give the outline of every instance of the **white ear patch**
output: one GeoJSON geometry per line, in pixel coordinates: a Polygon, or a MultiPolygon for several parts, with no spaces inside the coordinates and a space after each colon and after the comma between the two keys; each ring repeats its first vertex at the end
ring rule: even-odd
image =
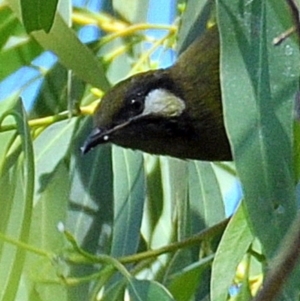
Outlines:
{"type": "Polygon", "coordinates": [[[167,90],[163,89],[156,89],[149,92],[147,96],[145,97],[144,110],[142,113],[143,116],[148,115],[159,115],[169,117],[173,117],[181,115],[181,114],[185,108],[185,104],[183,100],[167,90]]]}

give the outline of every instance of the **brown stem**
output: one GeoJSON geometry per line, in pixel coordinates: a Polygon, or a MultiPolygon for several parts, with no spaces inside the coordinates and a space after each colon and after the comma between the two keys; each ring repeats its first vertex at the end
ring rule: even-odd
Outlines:
{"type": "Polygon", "coordinates": [[[182,241],[176,242],[155,250],[151,250],[128,256],[117,259],[123,264],[144,260],[152,257],[156,257],[162,254],[176,251],[176,250],[194,245],[202,241],[220,233],[224,230],[228,223],[231,218],[227,218],[219,223],[207,229],[206,229],[195,235],[182,241]]]}
{"type": "Polygon", "coordinates": [[[300,214],[298,214],[297,218],[296,218],[282,243],[278,256],[275,260],[275,265],[269,272],[265,281],[262,289],[252,301],[270,301],[275,300],[276,297],[282,289],[283,286],[292,272],[299,259],[300,251],[300,214]]]}
{"type": "Polygon", "coordinates": [[[297,4],[295,0],[286,0],[288,5],[290,8],[295,25],[296,32],[297,32],[300,41],[300,12],[297,4]]]}

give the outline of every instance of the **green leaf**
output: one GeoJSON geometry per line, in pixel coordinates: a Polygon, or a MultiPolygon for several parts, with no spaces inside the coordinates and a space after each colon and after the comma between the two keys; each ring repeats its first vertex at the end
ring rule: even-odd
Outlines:
{"type": "Polygon", "coordinates": [[[189,196],[190,200],[193,223],[193,233],[198,232],[219,222],[225,218],[225,212],[222,195],[220,189],[219,184],[212,166],[211,163],[205,162],[194,162],[189,163],[189,196]]]}
{"type": "Polygon", "coordinates": [[[20,0],[21,5],[22,19],[27,32],[29,33],[35,30],[43,30],[48,33],[52,26],[54,19],[58,2],[58,0],[49,0],[45,1],[41,0],[20,0]]]}
{"type": "MultiPolygon", "coordinates": [[[[65,238],[58,230],[58,223],[65,222],[69,198],[69,183],[68,170],[62,161],[52,174],[51,181],[50,179],[47,187],[41,196],[33,211],[30,235],[30,244],[36,248],[59,254],[63,251],[66,243],[65,238]]],[[[25,273],[26,281],[26,295],[29,291],[33,295],[29,300],[40,300],[35,298],[39,298],[50,301],[52,297],[58,300],[67,300],[67,287],[62,285],[52,286],[50,290],[49,287],[42,282],[57,281],[59,276],[63,275],[63,272],[66,268],[65,263],[60,261],[51,261],[47,258],[28,253],[27,257],[25,273]]]]}
{"type": "Polygon", "coordinates": [[[162,285],[157,282],[145,280],[140,280],[134,279],[129,283],[128,288],[129,294],[132,301],[158,301],[156,300],[165,301],[170,301],[175,300],[170,294],[162,285]]]}
{"type": "Polygon", "coordinates": [[[66,154],[69,148],[76,121],[76,118],[71,120],[67,120],[56,123],[50,126],[39,135],[35,141],[34,146],[36,155],[35,159],[36,169],[36,191],[35,193],[37,202],[39,194],[43,193],[47,188],[48,181],[51,180],[52,174],[54,170],[66,154]]]}
{"type": "Polygon", "coordinates": [[[161,243],[159,244],[164,245],[168,241],[167,236],[171,235],[165,229],[174,228],[176,236],[177,236],[178,240],[184,239],[190,235],[190,219],[189,204],[187,199],[188,193],[188,163],[185,161],[166,157],[161,158],[162,173],[162,177],[163,187],[165,192],[164,197],[164,203],[166,204],[165,215],[166,213],[164,224],[161,225],[162,229],[157,233],[160,237],[161,243]],[[175,228],[174,224],[175,214],[178,224],[175,228]],[[166,238],[162,233],[162,231],[166,232],[166,238]]]}
{"type": "MultiPolygon", "coordinates": [[[[70,300],[68,293],[66,291],[65,287],[57,285],[53,285],[49,287],[44,284],[40,283],[38,285],[34,285],[31,290],[29,295],[28,300],[33,301],[51,301],[53,300],[66,301],[70,300]]],[[[75,301],[77,300],[71,299],[75,301]]]]}
{"type": "Polygon", "coordinates": [[[70,150],[71,153],[70,164],[70,202],[67,221],[67,227],[73,234],[82,247],[92,253],[109,253],[111,245],[111,230],[113,219],[113,179],[111,150],[110,146],[100,146],[83,156],[79,150],[90,131],[91,127],[91,121],[86,118],[81,118],[76,125],[77,131],[73,134],[70,150]]]}
{"type": "Polygon", "coordinates": [[[216,253],[212,268],[211,287],[211,301],[226,301],[230,286],[232,285],[234,276],[238,265],[243,258],[253,240],[253,236],[247,223],[244,211],[243,206],[239,206],[238,210],[231,219],[222,237],[216,253]]]}
{"type": "Polygon", "coordinates": [[[61,251],[61,250],[64,245],[65,238],[58,230],[58,223],[66,221],[67,207],[68,207],[70,186],[67,168],[62,161],[51,173],[50,178],[48,181],[46,189],[43,192],[34,208],[32,219],[31,232],[30,230],[31,238],[31,244],[37,247],[55,252],[61,251]]]}
{"type": "Polygon", "coordinates": [[[24,35],[24,30],[21,24],[16,17],[12,12],[7,5],[0,5],[0,34],[1,32],[0,39],[0,45],[1,49],[6,44],[12,34],[13,35],[17,36],[23,33],[24,35]]]}
{"type": "Polygon", "coordinates": [[[149,215],[144,224],[145,232],[148,234],[143,234],[150,240],[153,232],[158,223],[160,218],[162,214],[163,206],[163,191],[161,174],[160,159],[156,156],[151,156],[144,155],[145,161],[146,176],[147,196],[146,209],[149,215]]]}
{"type": "Polygon", "coordinates": [[[21,67],[29,65],[31,61],[39,55],[42,51],[41,47],[35,42],[31,40],[27,39],[21,40],[10,48],[4,51],[0,51],[0,60],[5,63],[5,68],[0,68],[0,80],[2,80],[21,67]]]}
{"type": "Polygon", "coordinates": [[[170,283],[168,286],[169,291],[174,297],[176,301],[189,301],[195,294],[197,288],[198,288],[202,278],[203,272],[207,270],[210,266],[212,261],[213,256],[209,256],[183,268],[180,271],[173,275],[170,275],[170,283]]]}
{"type": "MultiPolygon", "coordinates": [[[[148,248],[157,248],[166,245],[178,236],[182,239],[190,235],[190,226],[188,218],[189,210],[189,205],[187,199],[187,177],[184,176],[187,174],[187,162],[184,161],[166,157],[159,157],[159,163],[153,175],[151,173],[151,181],[155,181],[156,188],[150,186],[151,190],[147,192],[154,194],[148,198],[149,207],[145,207],[151,212],[146,212],[145,219],[143,222],[143,234],[147,242],[148,248]],[[154,215],[155,219],[151,233],[147,233],[146,221],[154,215]]],[[[169,254],[160,257],[160,264],[165,263],[169,258],[169,254]]],[[[165,268],[162,266],[162,274],[166,273],[165,268]]],[[[187,257],[189,264],[190,262],[190,253],[187,257]]],[[[149,162],[148,156],[146,156],[146,163],[149,162]]],[[[149,181],[149,176],[147,178],[149,181]]]]}
{"type": "Polygon", "coordinates": [[[137,249],[139,241],[139,237],[145,198],[145,184],[143,162],[143,155],[139,152],[135,152],[117,147],[113,147],[113,163],[114,185],[114,221],[113,236],[111,254],[118,257],[135,253],[137,249]]]}
{"type": "MultiPolygon", "coordinates": [[[[91,127],[91,119],[86,118],[78,118],[75,127],[71,141],[68,145],[69,149],[63,161],[67,164],[69,171],[70,190],[69,193],[69,204],[66,222],[66,227],[74,236],[79,245],[86,251],[93,254],[109,253],[111,246],[113,215],[113,178],[112,169],[111,150],[110,146],[97,147],[86,155],[82,155],[80,148],[90,131],[91,127]]],[[[83,277],[95,273],[99,274],[99,265],[74,265],[70,267],[69,275],[74,278],[79,277],[83,277]]],[[[68,289],[68,295],[71,300],[82,300],[82,296],[90,296],[91,286],[95,283],[90,281],[68,289]]]]}
{"type": "MultiPolygon", "coordinates": [[[[32,215],[34,186],[34,156],[30,131],[27,122],[27,116],[20,100],[16,99],[10,99],[2,103],[0,109],[0,125],[4,118],[10,115],[14,117],[18,133],[20,140],[16,140],[16,145],[20,148],[21,152],[17,152],[17,155],[12,157],[11,165],[3,164],[0,171],[0,181],[2,189],[0,197],[0,206],[4,209],[5,215],[4,221],[2,221],[0,230],[3,234],[26,243],[29,238],[29,234],[32,215]]],[[[11,301],[15,300],[24,266],[25,258],[25,250],[5,243],[0,248],[0,263],[1,269],[0,282],[2,289],[1,300],[11,301]]]]}
{"type": "Polygon", "coordinates": [[[68,109],[68,98],[72,101],[78,101],[82,98],[85,86],[82,81],[75,76],[71,76],[70,85],[71,88],[68,89],[68,80],[70,75],[67,69],[59,63],[56,63],[46,74],[43,79],[43,82],[34,101],[35,102],[31,105],[30,114],[30,118],[37,118],[59,114],[59,113],[68,109]]]}
{"type": "Polygon", "coordinates": [[[255,1],[243,5],[240,1],[229,1],[218,0],[218,13],[221,37],[221,54],[222,86],[226,125],[230,138],[238,175],[242,182],[245,198],[247,213],[251,226],[261,242],[268,259],[273,256],[281,239],[285,233],[294,217],[296,212],[294,185],[293,156],[292,150],[293,124],[292,114],[293,110],[293,97],[298,87],[298,80],[300,61],[298,46],[290,39],[280,47],[274,47],[271,42],[275,36],[282,32],[291,25],[289,14],[283,2],[255,1]],[[278,7],[285,18],[286,28],[278,22],[277,11],[278,7]]]}
{"type": "Polygon", "coordinates": [[[113,3],[114,10],[119,13],[122,17],[131,23],[140,23],[146,21],[149,4],[149,0],[142,0],[144,1],[137,0],[133,0],[129,2],[125,2],[121,0],[114,0],[113,3]]]}
{"type": "Polygon", "coordinates": [[[121,281],[117,281],[110,286],[105,292],[103,296],[101,296],[101,301],[115,301],[124,300],[124,295],[125,287],[124,279],[119,280],[121,281]]]}
{"type": "Polygon", "coordinates": [[[196,38],[200,36],[207,27],[207,23],[211,15],[212,8],[215,6],[214,1],[204,0],[191,0],[186,2],[186,6],[187,4],[186,10],[182,17],[182,23],[180,27],[177,48],[179,54],[183,52],[196,38]]]}
{"type": "Polygon", "coordinates": [[[0,69],[0,80],[2,80],[18,69],[27,65],[30,65],[31,61],[42,52],[42,49],[36,42],[25,35],[25,32],[20,22],[8,7],[3,5],[4,6],[0,6],[0,44],[1,48],[0,53],[0,61],[5,62],[0,69]],[[9,39],[13,36],[14,38],[9,39]]]}
{"type": "MultiPolygon", "coordinates": [[[[53,51],[59,58],[61,62],[66,68],[74,71],[78,77],[94,86],[104,90],[107,90],[110,86],[105,76],[104,68],[99,61],[87,47],[87,46],[80,42],[75,33],[71,28],[70,29],[59,14],[55,18],[52,29],[48,34],[42,31],[34,32],[30,35],[46,50],[53,51]]],[[[21,20],[20,9],[20,5],[18,0],[11,0],[8,4],[17,16],[21,20]]]]}

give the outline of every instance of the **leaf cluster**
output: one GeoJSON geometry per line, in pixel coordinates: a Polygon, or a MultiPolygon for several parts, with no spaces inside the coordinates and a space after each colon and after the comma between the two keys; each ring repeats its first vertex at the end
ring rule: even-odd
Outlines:
{"type": "MultiPolygon", "coordinates": [[[[300,55],[297,34],[291,35],[278,46],[273,45],[272,40],[293,26],[293,19],[286,1],[215,1],[181,1],[177,21],[172,25],[155,25],[147,23],[148,1],[103,1],[106,11],[94,12],[87,7],[68,10],[69,1],[11,0],[0,4],[0,61],[5,62],[0,69],[1,82],[20,68],[29,68],[37,73],[0,102],[0,287],[0,300],[125,300],[210,300],[214,301],[237,300],[251,300],[261,288],[268,271],[281,262],[282,244],[293,247],[286,238],[298,210],[299,148],[299,113],[294,104],[299,94],[300,55]],[[114,146],[102,146],[82,158],[80,147],[91,129],[91,113],[101,95],[114,83],[131,74],[158,66],[151,55],[158,51],[161,61],[166,54],[162,48],[173,46],[176,38],[178,52],[183,51],[195,37],[203,32],[213,13],[217,21],[221,39],[221,58],[220,73],[225,122],[236,164],[186,161],[148,155],[114,146]],[[25,110],[20,96],[29,83],[41,78],[42,82],[29,111],[25,110]],[[37,66],[33,61],[46,50],[55,53],[58,59],[48,70],[37,66]],[[99,38],[87,44],[81,42],[77,34],[88,24],[99,30],[99,38]],[[231,187],[239,180],[244,195],[238,195],[239,205],[228,213],[237,190],[231,187]],[[155,39],[148,32],[149,28],[162,33],[161,39],[155,39]]],[[[279,300],[299,300],[299,269],[297,265],[293,273],[282,271],[277,278],[287,279],[279,286],[279,300]]]]}

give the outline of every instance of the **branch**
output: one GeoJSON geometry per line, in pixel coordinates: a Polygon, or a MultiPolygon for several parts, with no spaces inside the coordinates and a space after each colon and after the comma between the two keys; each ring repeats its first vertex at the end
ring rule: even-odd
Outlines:
{"type": "Polygon", "coordinates": [[[270,301],[275,300],[276,297],[282,289],[288,278],[294,269],[299,259],[300,251],[300,214],[298,214],[296,218],[285,237],[282,243],[278,256],[275,260],[275,265],[270,271],[265,281],[262,289],[252,301],[270,301]]]}
{"type": "MultiPolygon", "coordinates": [[[[65,111],[56,115],[39,118],[30,120],[28,122],[29,127],[33,128],[38,127],[43,127],[48,126],[56,122],[68,119],[70,118],[70,111],[65,111]]],[[[98,102],[97,100],[90,105],[83,107],[81,107],[79,111],[72,112],[72,117],[90,115],[92,115],[95,108],[95,106],[98,102]]],[[[12,123],[13,124],[10,124],[0,125],[0,133],[17,129],[17,125],[12,123]]]]}

